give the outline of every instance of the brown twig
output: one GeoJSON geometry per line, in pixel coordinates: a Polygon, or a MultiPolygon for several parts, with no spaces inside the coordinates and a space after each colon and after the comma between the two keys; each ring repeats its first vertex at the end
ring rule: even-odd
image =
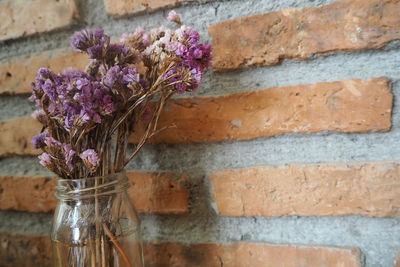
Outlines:
{"type": "Polygon", "coordinates": [[[133,266],[130,262],[128,257],[126,255],[123,250],[120,246],[117,240],[113,234],[111,232],[105,223],[103,223],[103,228],[106,234],[110,239],[110,240],[113,244],[117,250],[121,255],[123,259],[127,264],[129,267],[133,267],[133,266]]]}

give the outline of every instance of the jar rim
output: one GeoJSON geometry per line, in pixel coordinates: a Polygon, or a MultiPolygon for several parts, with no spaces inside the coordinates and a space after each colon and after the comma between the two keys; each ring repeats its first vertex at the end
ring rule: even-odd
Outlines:
{"type": "Polygon", "coordinates": [[[125,191],[129,188],[130,184],[125,171],[122,171],[117,173],[100,176],[76,179],[57,179],[57,182],[55,195],[57,199],[64,200],[81,199],[85,199],[92,198],[96,196],[101,196],[108,195],[125,191]],[[109,178],[102,181],[100,180],[105,177],[109,178]],[[98,181],[101,181],[99,184],[98,181]]]}
{"type": "Polygon", "coordinates": [[[57,178],[56,181],[59,182],[74,182],[89,181],[105,177],[117,177],[122,176],[122,177],[126,175],[126,171],[124,170],[122,170],[122,171],[110,174],[100,176],[96,176],[83,178],[76,178],[72,179],[68,178],[57,178]]]}

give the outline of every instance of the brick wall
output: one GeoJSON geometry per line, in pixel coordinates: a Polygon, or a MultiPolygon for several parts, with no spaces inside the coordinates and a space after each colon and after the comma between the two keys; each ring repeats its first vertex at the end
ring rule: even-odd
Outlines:
{"type": "MultiPolygon", "coordinates": [[[[140,25],[150,28],[166,22],[162,19],[172,7],[183,14],[189,24],[200,30],[204,38],[212,42],[214,49],[213,69],[206,75],[204,83],[195,96],[187,95],[172,100],[162,116],[161,127],[173,123],[178,127],[169,129],[152,139],[135,161],[130,164],[128,174],[134,188],[129,193],[142,216],[146,266],[400,266],[400,121],[399,105],[400,73],[400,1],[396,0],[261,0],[210,0],[206,1],[162,0],[88,0],[31,0],[27,1],[3,0],[0,4],[0,181],[0,266],[50,266],[50,243],[47,236],[55,203],[53,175],[40,167],[29,142],[40,126],[29,117],[32,107],[26,100],[37,68],[43,65],[59,71],[66,65],[84,67],[86,58],[68,50],[68,36],[76,30],[87,27],[102,27],[114,37],[133,30],[140,25]]],[[[130,139],[134,143],[136,138],[133,134],[130,139]]]]}

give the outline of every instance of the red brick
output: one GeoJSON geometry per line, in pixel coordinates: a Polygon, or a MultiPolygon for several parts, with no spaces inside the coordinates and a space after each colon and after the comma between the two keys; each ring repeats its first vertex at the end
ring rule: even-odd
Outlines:
{"type": "MultiPolygon", "coordinates": [[[[141,212],[173,214],[180,214],[188,212],[188,201],[189,197],[188,184],[188,176],[176,174],[166,172],[160,173],[128,172],[127,174],[130,180],[133,185],[129,191],[129,195],[138,211],[141,212]]],[[[34,212],[49,212],[53,211],[56,205],[57,201],[54,196],[54,192],[55,180],[48,177],[30,176],[0,176],[0,210],[14,210],[34,212]]]]}
{"type": "MultiPolygon", "coordinates": [[[[261,243],[246,243],[241,243],[213,244],[212,243],[185,245],[177,243],[147,243],[144,247],[145,262],[146,266],[151,267],[167,266],[174,267],[198,266],[217,267],[224,266],[229,267],[246,266],[259,267],[257,266],[270,267],[283,266],[287,267],[306,266],[317,266],[334,267],[338,266],[355,267],[361,267],[361,254],[360,250],[356,248],[318,247],[295,246],[285,245],[276,245],[261,243]]],[[[2,245],[0,248],[0,262],[2,262],[2,266],[51,266],[50,260],[51,252],[51,244],[50,239],[46,236],[0,232],[0,240],[2,245]]]]}
{"type": "Polygon", "coordinates": [[[14,155],[34,155],[39,154],[39,151],[34,149],[31,143],[32,137],[40,132],[42,128],[41,124],[35,120],[29,117],[22,117],[24,118],[13,119],[5,121],[0,121],[0,157],[4,157],[14,155]]]}
{"type": "Polygon", "coordinates": [[[107,13],[113,16],[118,17],[133,14],[145,12],[150,12],[165,8],[177,6],[181,3],[184,2],[197,1],[195,0],[104,0],[105,5],[107,13]]]}
{"type": "Polygon", "coordinates": [[[351,248],[315,247],[309,247],[278,245],[255,243],[205,244],[185,245],[173,243],[163,243],[159,244],[150,244],[145,247],[145,258],[146,266],[151,267],[165,266],[174,267],[198,266],[217,267],[223,266],[226,267],[249,266],[256,267],[270,267],[283,266],[287,267],[306,266],[319,266],[332,267],[336,266],[357,267],[361,266],[359,249],[351,248]]]}
{"type": "Polygon", "coordinates": [[[55,184],[54,180],[49,177],[31,176],[33,177],[24,176],[20,177],[12,176],[0,176],[0,210],[14,210],[36,212],[50,212],[54,210],[57,201],[54,195],[54,190],[55,184]]]}
{"type": "Polygon", "coordinates": [[[172,213],[179,214],[188,212],[188,202],[190,193],[188,189],[189,185],[188,176],[179,174],[175,174],[167,172],[154,173],[134,172],[129,172],[128,176],[133,185],[133,189],[130,191],[130,195],[137,209],[142,212],[165,213],[172,213]]]}
{"type": "Polygon", "coordinates": [[[210,178],[213,190],[212,195],[217,205],[219,214],[225,216],[287,216],[291,215],[308,216],[326,216],[361,215],[379,217],[400,216],[400,182],[398,178],[400,174],[400,163],[372,162],[361,164],[320,164],[300,165],[262,166],[232,170],[223,170],[213,173],[210,178]]]}
{"type": "Polygon", "coordinates": [[[394,263],[394,267],[400,267],[400,252],[397,256],[397,258],[396,258],[394,263]]]}
{"type": "Polygon", "coordinates": [[[0,2],[0,18],[1,22],[0,33],[0,41],[5,40],[18,38],[23,36],[27,36],[39,33],[43,33],[58,29],[62,29],[70,27],[78,17],[78,11],[74,0],[60,0],[56,1],[50,0],[35,0],[25,1],[5,0],[0,2]]]}
{"type": "Polygon", "coordinates": [[[0,232],[0,265],[3,267],[24,267],[33,266],[48,267],[52,266],[51,261],[52,251],[51,246],[51,242],[49,237],[41,235],[34,235],[15,233],[0,232]]]}
{"type": "MultiPolygon", "coordinates": [[[[367,80],[351,80],[284,87],[279,87],[222,96],[210,96],[171,100],[167,106],[159,121],[159,128],[175,126],[161,132],[150,141],[154,143],[182,143],[239,140],[244,140],[293,132],[310,133],[326,130],[351,133],[350,132],[386,131],[391,128],[392,97],[390,82],[385,78],[375,78],[367,80]]],[[[136,136],[131,136],[131,141],[136,143],[141,133],[138,129],[136,136]]]]}
{"type": "Polygon", "coordinates": [[[283,59],[309,59],[313,55],[317,55],[335,51],[350,51],[380,48],[391,41],[400,39],[399,27],[400,23],[400,2],[391,0],[348,0],[346,1],[338,1],[331,4],[319,7],[309,7],[302,9],[292,9],[238,18],[221,22],[210,27],[209,32],[213,40],[213,65],[216,70],[225,71],[253,65],[273,65],[278,63],[283,59]]]}
{"type": "MultiPolygon", "coordinates": [[[[157,134],[150,142],[155,143],[182,143],[205,142],[236,140],[246,140],[261,137],[267,137],[287,133],[312,133],[327,130],[350,133],[354,132],[387,131],[391,126],[392,95],[390,82],[385,78],[375,78],[367,80],[352,80],[285,87],[278,87],[261,90],[222,96],[197,97],[171,100],[167,106],[160,119],[159,127],[171,127],[157,134]]],[[[37,154],[30,143],[32,137],[40,132],[41,125],[30,118],[25,117],[0,122],[0,157],[15,155],[32,155],[37,154]]],[[[137,135],[129,137],[131,142],[136,142],[142,131],[138,128],[137,135]]]]}
{"type": "Polygon", "coordinates": [[[56,72],[60,72],[61,71],[69,66],[82,69],[88,64],[87,56],[83,54],[69,51],[70,50],[54,50],[31,56],[19,58],[17,59],[11,60],[0,66],[0,94],[26,94],[31,92],[30,83],[34,81],[39,68],[46,67],[51,69],[56,72]]]}

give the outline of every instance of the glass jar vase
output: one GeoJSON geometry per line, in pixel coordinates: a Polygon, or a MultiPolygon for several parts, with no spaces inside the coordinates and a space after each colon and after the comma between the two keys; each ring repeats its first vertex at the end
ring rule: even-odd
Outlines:
{"type": "Polygon", "coordinates": [[[54,216],[51,233],[51,237],[53,248],[53,258],[54,266],[59,267],[140,267],[144,267],[140,231],[140,220],[126,192],[130,185],[125,172],[106,176],[81,179],[58,179],[56,189],[56,196],[59,200],[54,216]]]}

